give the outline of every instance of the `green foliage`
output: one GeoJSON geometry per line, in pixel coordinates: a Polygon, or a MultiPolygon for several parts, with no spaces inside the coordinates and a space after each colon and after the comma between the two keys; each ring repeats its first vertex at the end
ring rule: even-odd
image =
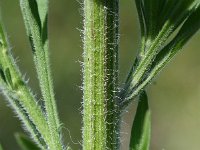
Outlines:
{"type": "Polygon", "coordinates": [[[45,113],[44,115],[41,108],[37,103],[37,101],[31,92],[23,78],[13,58],[9,49],[8,42],[7,42],[5,33],[3,32],[3,28],[1,24],[0,26],[0,39],[1,43],[0,48],[0,58],[1,74],[0,83],[2,90],[3,94],[4,94],[15,111],[27,129],[31,134],[32,138],[41,146],[39,147],[46,147],[46,145],[44,141],[48,141],[49,136],[48,126],[46,122],[45,113]]]}
{"type": "Polygon", "coordinates": [[[151,119],[150,112],[148,104],[148,100],[147,96],[145,92],[144,92],[140,94],[138,105],[136,113],[132,127],[130,143],[130,150],[148,150],[150,145],[151,126],[151,119]]]}
{"type": "Polygon", "coordinates": [[[21,9],[25,24],[27,32],[32,48],[37,72],[42,94],[45,104],[45,109],[47,117],[47,120],[51,136],[51,145],[49,145],[50,148],[60,150],[58,149],[62,149],[61,135],[59,119],[58,118],[58,114],[55,101],[52,82],[50,69],[49,64],[48,44],[47,29],[48,1],[44,1],[28,0],[21,0],[20,3],[21,9]]]}
{"type": "Polygon", "coordinates": [[[152,0],[136,0],[136,4],[140,21],[141,31],[141,47],[137,57],[133,66],[126,81],[125,86],[120,94],[121,100],[121,106],[122,110],[141,92],[151,81],[158,73],[184,45],[198,30],[200,28],[199,21],[200,17],[199,12],[200,3],[199,0],[188,0],[176,1],[170,0],[166,1],[152,0]]]}
{"type": "MultiPolygon", "coordinates": [[[[36,1],[21,1],[22,14],[23,14],[28,36],[31,42],[31,45],[33,49],[35,58],[35,62],[38,73],[38,77],[41,84],[41,88],[45,102],[45,113],[43,110],[38,104],[30,90],[27,86],[10,52],[8,43],[4,34],[2,26],[0,26],[0,55],[1,59],[0,62],[1,66],[0,70],[2,79],[0,79],[4,95],[6,96],[9,102],[25,125],[26,129],[31,133],[31,135],[37,144],[43,149],[50,147],[50,149],[62,149],[63,147],[61,140],[61,136],[60,127],[58,119],[54,97],[52,84],[49,66],[48,61],[48,50],[47,27],[47,10],[45,11],[38,12],[38,5],[36,1]],[[40,14],[43,21],[40,20],[40,14]]],[[[44,3],[38,3],[43,6],[44,6],[44,3]]]]}
{"type": "MultiPolygon", "coordinates": [[[[147,96],[145,92],[145,88],[160,71],[189,40],[200,28],[200,0],[135,0],[139,18],[141,30],[141,47],[124,85],[120,93],[118,90],[118,55],[119,35],[118,31],[119,17],[119,0],[114,0],[106,2],[94,0],[84,0],[84,50],[83,59],[84,59],[83,76],[83,150],[100,150],[107,149],[116,150],[120,148],[120,124],[121,114],[129,104],[136,96],[140,95],[139,102],[132,129],[130,144],[130,150],[148,150],[150,143],[151,119],[147,96]]],[[[48,0],[20,0],[20,6],[26,29],[27,35],[30,41],[44,105],[40,106],[37,100],[32,93],[19,70],[12,55],[4,29],[0,22],[0,83],[1,89],[7,100],[22,122],[37,146],[24,136],[20,134],[16,134],[17,141],[23,150],[35,149],[44,149],[57,150],[72,149],[69,147],[65,147],[62,141],[62,134],[54,94],[49,60],[48,33],[48,0]]]]}
{"type": "Polygon", "coordinates": [[[18,133],[14,135],[16,136],[15,137],[17,142],[21,149],[22,150],[40,150],[37,145],[34,145],[36,144],[32,142],[29,138],[22,134],[18,133]]]}

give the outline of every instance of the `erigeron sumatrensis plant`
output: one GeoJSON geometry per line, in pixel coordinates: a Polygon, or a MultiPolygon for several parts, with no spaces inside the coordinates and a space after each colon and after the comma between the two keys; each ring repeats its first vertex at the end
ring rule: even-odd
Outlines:
{"type": "MultiPolygon", "coordinates": [[[[148,150],[150,145],[151,117],[147,96],[145,88],[160,71],[200,28],[200,0],[135,0],[140,23],[141,35],[141,47],[128,75],[122,87],[118,83],[118,75],[119,71],[118,67],[119,23],[119,0],[83,0],[84,17],[83,38],[84,47],[83,58],[83,110],[82,149],[87,150],[116,150],[120,149],[120,131],[121,115],[134,98],[139,97],[139,102],[132,128],[130,142],[130,150],[148,150]]],[[[10,47],[1,21],[0,30],[0,83],[2,92],[25,127],[34,143],[20,134],[16,135],[18,143],[23,150],[34,150],[38,149],[47,150],[60,150],[71,149],[69,145],[64,145],[62,138],[61,124],[58,116],[54,94],[49,62],[48,33],[48,0],[20,0],[21,10],[27,33],[32,49],[35,65],[44,103],[44,106],[39,105],[38,101],[32,93],[19,70],[11,53],[10,47]]]]}

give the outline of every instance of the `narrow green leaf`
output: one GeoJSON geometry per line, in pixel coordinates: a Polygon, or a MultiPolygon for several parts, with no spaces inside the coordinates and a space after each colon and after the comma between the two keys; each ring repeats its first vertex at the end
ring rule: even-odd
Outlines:
{"type": "Polygon", "coordinates": [[[5,32],[4,33],[3,29],[1,25],[0,30],[1,30],[0,35],[0,39],[2,43],[0,47],[0,66],[1,79],[2,92],[5,96],[15,112],[26,128],[26,129],[30,134],[37,144],[43,149],[47,147],[47,146],[46,142],[50,144],[51,138],[51,134],[50,136],[48,125],[46,121],[46,117],[41,108],[38,104],[37,101],[26,83],[23,78],[13,57],[11,54],[8,44],[5,32]]]}
{"type": "Polygon", "coordinates": [[[32,140],[31,140],[26,136],[22,134],[18,133],[14,135],[16,136],[15,137],[17,142],[21,149],[22,150],[40,150],[40,148],[34,143],[33,142],[32,140]]]}
{"type": "MultiPolygon", "coordinates": [[[[146,37],[141,39],[142,46],[139,55],[138,64],[134,70],[130,71],[131,75],[127,78],[128,82],[126,82],[122,92],[121,102],[121,106],[122,110],[131,102],[133,98],[138,95],[138,93],[150,82],[147,82],[146,78],[150,79],[148,76],[153,63],[155,59],[166,44],[167,46],[164,51],[171,51],[171,49],[180,49],[184,44],[196,31],[198,27],[198,22],[195,22],[193,27],[189,30],[187,26],[191,26],[195,19],[192,20],[190,16],[193,14],[200,4],[200,0],[182,0],[180,1],[168,0],[165,2],[162,0],[155,5],[150,3],[150,1],[144,0],[140,0],[140,3],[143,3],[144,14],[146,14],[148,19],[152,18],[154,12],[158,12],[156,9],[160,11],[159,15],[161,14],[162,16],[158,18],[152,19],[153,22],[150,21],[148,25],[146,19],[145,22],[146,31],[150,33],[150,37],[146,33],[146,37]],[[173,41],[168,44],[167,43],[169,39],[172,35],[174,31],[176,31],[178,27],[182,26],[184,24],[182,28],[173,41]],[[146,84],[143,83],[144,79],[146,84]],[[152,29],[151,23],[153,27],[152,29]],[[154,8],[155,10],[152,10],[154,8]],[[162,10],[159,9],[162,8],[162,10]]],[[[169,53],[167,52],[161,52],[161,53],[169,53]]],[[[139,0],[135,2],[139,3],[139,0]]],[[[141,13],[140,9],[139,11],[140,15],[141,13]]],[[[198,15],[198,11],[196,17],[196,19],[198,15]]],[[[138,5],[140,4],[135,4],[138,5]]]]}
{"type": "Polygon", "coordinates": [[[145,36],[146,25],[144,17],[144,12],[142,4],[142,1],[140,0],[135,0],[137,10],[140,24],[141,34],[142,37],[145,36]]]}
{"type": "Polygon", "coordinates": [[[170,61],[175,54],[187,43],[190,39],[200,28],[200,5],[191,15],[186,21],[183,25],[178,33],[174,39],[166,46],[160,51],[156,57],[153,64],[152,65],[151,70],[155,69],[160,70],[164,67],[166,63],[170,61]]]}
{"type": "Polygon", "coordinates": [[[40,18],[40,16],[38,10],[38,5],[36,0],[28,0],[28,4],[33,18],[36,20],[37,24],[37,25],[40,29],[41,31],[42,29],[42,24],[40,18]]]}
{"type": "Polygon", "coordinates": [[[199,6],[186,21],[183,25],[179,32],[172,42],[168,45],[178,45],[182,46],[197,32],[200,28],[200,6],[199,6]]]}
{"type": "Polygon", "coordinates": [[[155,60],[152,68],[157,68],[154,66],[158,65],[157,66],[161,65],[163,66],[158,68],[161,68],[158,70],[161,70],[167,62],[169,62],[176,53],[186,44],[189,40],[200,28],[200,5],[192,14],[183,25],[182,27],[175,38],[165,47],[161,51],[157,56],[155,60]]]}
{"type": "Polygon", "coordinates": [[[157,18],[159,13],[163,6],[163,0],[143,0],[142,4],[143,2],[144,17],[146,25],[145,25],[146,27],[147,37],[151,39],[154,39],[157,34],[156,29],[157,31],[157,28],[158,18],[157,18]]]}
{"type": "Polygon", "coordinates": [[[178,27],[182,21],[186,19],[186,18],[194,8],[196,4],[197,0],[182,0],[176,1],[172,0],[168,0],[165,5],[165,6],[162,10],[160,14],[161,16],[163,16],[156,20],[159,21],[160,25],[160,26],[159,30],[166,22],[168,22],[175,27],[178,27]]]}
{"type": "Polygon", "coordinates": [[[41,22],[38,10],[38,5],[36,0],[20,0],[20,4],[23,16],[26,29],[27,33],[28,36],[30,41],[33,52],[35,52],[36,49],[42,49],[41,43],[40,38],[41,40],[41,31],[42,29],[41,22]]]}
{"type": "Polygon", "coordinates": [[[61,133],[60,128],[60,123],[56,106],[55,98],[54,94],[53,85],[50,68],[48,48],[47,26],[47,22],[48,2],[47,0],[20,0],[20,4],[22,13],[25,23],[28,35],[31,43],[32,49],[34,53],[34,57],[35,65],[38,76],[39,81],[42,94],[44,101],[44,105],[46,113],[49,129],[51,141],[50,145],[49,145],[51,149],[58,149],[56,150],[62,149],[62,144],[60,136],[61,133]],[[37,7],[38,8],[33,10],[38,11],[36,12],[32,12],[33,8],[31,7],[37,7]],[[35,5],[34,6],[30,4],[32,3],[35,5]],[[40,24],[38,23],[40,20],[40,24]]]}
{"type": "MultiPolygon", "coordinates": [[[[135,97],[141,90],[145,88],[145,86],[149,84],[154,77],[159,73],[174,56],[178,51],[182,49],[182,48],[190,39],[200,28],[200,5],[190,16],[184,23],[180,30],[173,40],[159,52],[153,62],[148,71],[142,78],[141,82],[134,88],[131,96],[129,97],[135,97]]],[[[126,102],[126,106],[127,104],[129,102],[126,102]]]]}
{"type": "Polygon", "coordinates": [[[151,118],[150,111],[149,109],[147,96],[145,92],[142,92],[139,98],[138,106],[137,109],[134,121],[132,127],[130,143],[130,150],[149,150],[150,141],[151,127],[151,118]]]}
{"type": "Polygon", "coordinates": [[[147,49],[148,49],[150,45],[153,40],[158,34],[159,28],[159,24],[160,22],[158,20],[161,11],[165,5],[166,1],[160,0],[135,0],[138,13],[140,25],[141,33],[141,42],[140,57],[143,57],[146,50],[147,49]]]}
{"type": "MultiPolygon", "coordinates": [[[[25,108],[23,104],[25,104],[17,99],[17,95],[13,95],[13,93],[11,93],[15,91],[9,91],[9,89],[4,89],[4,94],[8,101],[11,107],[12,107],[16,114],[22,122],[25,129],[29,132],[31,137],[38,145],[41,149],[46,149],[47,145],[46,146],[46,141],[44,141],[48,138],[45,136],[50,136],[48,133],[48,129],[45,127],[47,127],[46,123],[41,121],[42,124],[38,125],[38,123],[35,118],[36,117],[32,115],[32,111],[31,113],[29,113],[29,109],[25,108]],[[41,133],[41,125],[43,130],[41,133]]],[[[33,112],[36,114],[41,115],[36,112],[33,112]]],[[[43,119],[41,118],[39,118],[40,116],[37,118],[41,120],[43,119]]],[[[34,105],[31,106],[35,107],[34,105]]],[[[27,106],[26,104],[25,106],[27,106]]]]}
{"type": "Polygon", "coordinates": [[[136,0],[136,5],[138,12],[140,23],[141,28],[142,36],[145,35],[147,39],[151,40],[155,39],[157,35],[158,35],[162,28],[168,24],[168,25],[171,31],[175,30],[180,24],[189,14],[193,9],[199,2],[198,0],[181,0],[177,1],[171,0],[136,0]]]}
{"type": "Polygon", "coordinates": [[[45,21],[48,13],[48,1],[50,0],[36,0],[38,5],[38,10],[41,22],[42,26],[45,24],[43,23],[47,21],[45,21]]]}
{"type": "Polygon", "coordinates": [[[50,0],[37,0],[38,8],[38,10],[41,22],[41,30],[42,42],[45,48],[43,49],[47,49],[48,45],[48,24],[47,26],[48,18],[48,1],[50,0]]]}

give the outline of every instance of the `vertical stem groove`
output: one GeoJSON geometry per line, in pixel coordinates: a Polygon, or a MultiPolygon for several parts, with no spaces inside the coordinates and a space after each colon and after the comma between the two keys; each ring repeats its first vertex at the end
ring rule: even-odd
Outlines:
{"type": "Polygon", "coordinates": [[[118,101],[116,98],[117,87],[118,77],[118,14],[118,0],[107,1],[99,0],[84,0],[84,52],[83,56],[84,60],[84,71],[83,69],[84,79],[83,85],[84,93],[83,97],[84,101],[83,106],[84,107],[83,114],[83,150],[92,150],[119,149],[119,116],[118,101]]]}

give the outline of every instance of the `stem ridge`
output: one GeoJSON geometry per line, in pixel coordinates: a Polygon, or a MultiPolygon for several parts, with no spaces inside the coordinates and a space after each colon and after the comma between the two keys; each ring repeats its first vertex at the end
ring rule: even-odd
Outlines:
{"type": "Polygon", "coordinates": [[[118,43],[119,39],[118,32],[118,0],[110,1],[85,0],[84,3],[84,51],[83,55],[84,61],[84,69],[83,74],[84,78],[83,87],[83,104],[84,108],[83,113],[83,149],[87,150],[98,149],[96,150],[107,149],[119,149],[119,126],[118,101],[116,97],[118,82],[118,43]]]}

